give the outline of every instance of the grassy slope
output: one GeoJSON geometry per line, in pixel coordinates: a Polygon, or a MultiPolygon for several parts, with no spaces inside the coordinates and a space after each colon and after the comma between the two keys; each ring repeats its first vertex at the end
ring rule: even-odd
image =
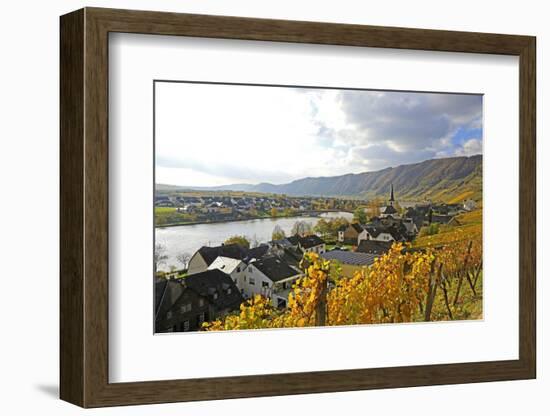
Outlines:
{"type": "Polygon", "coordinates": [[[421,248],[450,243],[457,240],[457,236],[463,235],[463,238],[481,238],[482,232],[482,209],[478,209],[471,212],[461,214],[456,217],[460,224],[459,226],[441,225],[437,234],[429,236],[418,237],[414,242],[412,246],[421,248]]]}
{"type": "Polygon", "coordinates": [[[155,207],[155,225],[176,224],[183,224],[191,222],[196,221],[196,217],[194,214],[180,213],[176,211],[176,208],[172,207],[155,207]]]}

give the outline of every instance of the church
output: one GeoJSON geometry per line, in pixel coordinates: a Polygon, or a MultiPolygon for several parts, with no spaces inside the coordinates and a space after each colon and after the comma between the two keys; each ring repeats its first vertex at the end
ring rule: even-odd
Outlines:
{"type": "Polygon", "coordinates": [[[390,189],[390,197],[388,201],[388,205],[382,208],[380,215],[380,218],[389,218],[398,219],[400,218],[399,214],[397,210],[394,206],[395,201],[393,184],[392,182],[390,189]]]}

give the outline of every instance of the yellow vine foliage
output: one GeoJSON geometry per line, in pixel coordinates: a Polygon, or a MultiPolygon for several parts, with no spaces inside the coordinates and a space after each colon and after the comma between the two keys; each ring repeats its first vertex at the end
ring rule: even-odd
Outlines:
{"type": "MultiPolygon", "coordinates": [[[[306,275],[296,281],[289,296],[287,309],[279,310],[273,307],[270,300],[259,295],[243,303],[238,314],[229,315],[212,322],[203,324],[203,329],[208,331],[246,329],[303,327],[316,325],[316,312],[324,311],[327,325],[345,325],[407,322],[424,320],[424,310],[434,286],[460,292],[462,286],[455,283],[466,276],[469,280],[481,269],[482,253],[481,234],[457,239],[454,243],[439,247],[428,247],[421,250],[396,242],[386,254],[376,259],[373,265],[358,272],[351,278],[331,278],[331,264],[314,253],[307,253],[301,263],[306,275]],[[319,310],[320,302],[324,306],[319,310]]],[[[447,300],[448,310],[454,307],[447,300]]],[[[443,309],[439,301],[437,308],[443,309]]]]}

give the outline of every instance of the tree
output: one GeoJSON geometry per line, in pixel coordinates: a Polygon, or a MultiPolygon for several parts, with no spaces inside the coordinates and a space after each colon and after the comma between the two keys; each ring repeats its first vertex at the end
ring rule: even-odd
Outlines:
{"type": "Polygon", "coordinates": [[[255,233],[250,240],[249,248],[254,248],[259,246],[260,244],[260,242],[255,233]]]}
{"type": "Polygon", "coordinates": [[[298,221],[293,224],[292,231],[291,230],[292,235],[298,235],[303,236],[310,235],[312,232],[312,228],[311,224],[305,221],[298,221]]]}
{"type": "Polygon", "coordinates": [[[330,237],[331,231],[329,221],[323,218],[321,218],[317,223],[314,228],[314,231],[322,235],[323,238],[330,237]]]}
{"type": "Polygon", "coordinates": [[[273,207],[272,207],[270,211],[271,217],[276,217],[278,215],[278,211],[277,208],[273,207]]]}
{"type": "Polygon", "coordinates": [[[166,253],[166,248],[163,244],[159,243],[156,243],[154,251],[154,265],[155,275],[158,270],[158,266],[165,264],[167,259],[168,259],[168,255],[166,253]]]}
{"type": "Polygon", "coordinates": [[[188,267],[189,262],[191,258],[191,257],[190,253],[186,252],[185,252],[178,254],[176,257],[177,261],[182,264],[184,269],[187,269],[188,267]]]}
{"type": "Polygon", "coordinates": [[[430,223],[427,227],[422,227],[419,233],[418,237],[430,236],[435,235],[439,233],[439,224],[435,223],[430,223]]]}
{"type": "Polygon", "coordinates": [[[364,208],[360,207],[359,207],[355,209],[353,217],[353,221],[357,223],[364,224],[367,222],[367,217],[364,208]]]}
{"type": "Polygon", "coordinates": [[[236,244],[248,249],[249,247],[250,249],[250,241],[244,236],[235,235],[231,237],[230,237],[223,243],[227,245],[232,244],[236,244]]]}
{"type": "Polygon", "coordinates": [[[273,230],[272,235],[272,240],[280,240],[285,238],[286,236],[285,232],[284,231],[280,225],[276,225],[273,230]]]}
{"type": "Polygon", "coordinates": [[[349,224],[347,220],[341,216],[337,218],[333,218],[327,219],[321,218],[314,227],[314,231],[322,236],[323,238],[328,240],[337,238],[339,228],[343,226],[347,226],[349,224]]]}
{"type": "Polygon", "coordinates": [[[369,201],[367,205],[368,212],[370,217],[376,217],[380,216],[380,201],[376,198],[374,198],[369,201]]]}

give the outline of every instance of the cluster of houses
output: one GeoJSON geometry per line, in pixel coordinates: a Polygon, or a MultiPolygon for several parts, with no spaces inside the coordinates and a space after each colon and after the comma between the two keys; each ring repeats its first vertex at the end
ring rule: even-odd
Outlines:
{"type": "Polygon", "coordinates": [[[354,246],[353,251],[337,248],[327,251],[325,241],[316,235],[301,236],[297,235],[269,242],[253,248],[246,248],[237,244],[228,244],[212,247],[203,246],[190,258],[186,278],[173,280],[157,279],[155,283],[155,332],[182,332],[199,330],[203,322],[213,320],[238,310],[243,301],[257,295],[268,297],[275,308],[286,308],[290,291],[295,281],[304,275],[299,265],[304,253],[313,252],[330,261],[337,262],[344,277],[352,277],[355,272],[373,264],[376,258],[386,253],[394,242],[413,241],[421,227],[434,223],[451,223],[457,214],[476,207],[471,204],[426,204],[408,208],[402,216],[398,213],[392,184],[388,204],[382,208],[379,216],[371,218],[367,224],[352,223],[338,230],[338,242],[354,246]]]}
{"type": "Polygon", "coordinates": [[[332,198],[294,197],[266,195],[256,195],[248,194],[240,196],[216,195],[191,196],[183,194],[168,194],[156,193],[155,198],[155,207],[173,207],[177,213],[186,214],[191,214],[198,219],[206,221],[210,220],[214,221],[253,218],[263,214],[272,215],[273,209],[279,214],[292,211],[293,215],[300,214],[310,214],[315,211],[331,209],[353,210],[361,201],[355,200],[347,200],[332,198]]]}
{"type": "Polygon", "coordinates": [[[299,264],[305,252],[313,252],[321,254],[326,251],[326,243],[317,235],[295,236],[273,241],[253,248],[246,248],[237,244],[229,244],[212,247],[201,247],[190,259],[186,278],[173,280],[157,279],[155,283],[155,332],[182,332],[199,330],[203,322],[216,319],[237,310],[243,301],[257,295],[261,295],[270,298],[274,307],[283,308],[287,306],[288,296],[295,281],[304,275],[299,264]]]}
{"type": "Polygon", "coordinates": [[[357,271],[374,263],[375,258],[385,254],[395,242],[410,242],[414,240],[422,227],[432,224],[445,224],[460,225],[456,218],[458,214],[476,209],[475,201],[467,200],[460,204],[434,204],[430,202],[407,208],[402,216],[396,208],[396,202],[394,194],[393,185],[391,185],[389,199],[387,205],[382,208],[379,215],[371,218],[369,222],[365,224],[354,223],[341,227],[338,231],[338,242],[355,247],[353,251],[333,249],[322,256],[329,260],[338,261],[341,266],[343,276],[350,277],[357,271]]]}
{"type": "Polygon", "coordinates": [[[272,208],[280,208],[278,209],[292,208],[300,210],[307,210],[312,209],[312,200],[308,198],[297,198],[277,197],[248,195],[238,196],[208,195],[200,196],[172,195],[165,194],[157,194],[155,197],[155,206],[164,207],[175,207],[185,212],[219,212],[225,210],[248,210],[252,209],[261,210],[268,210],[272,208]]]}

